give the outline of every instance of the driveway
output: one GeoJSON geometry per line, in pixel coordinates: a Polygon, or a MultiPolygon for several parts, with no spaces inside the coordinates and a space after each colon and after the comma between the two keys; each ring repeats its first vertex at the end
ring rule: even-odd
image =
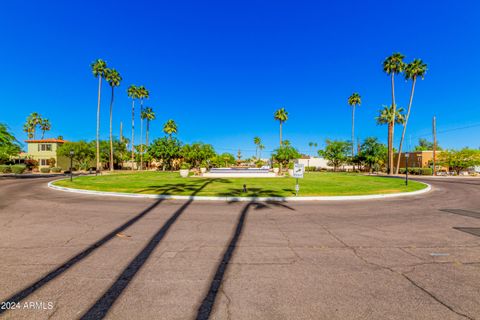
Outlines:
{"type": "Polygon", "coordinates": [[[247,203],[202,202],[104,197],[68,193],[49,189],[46,185],[50,179],[0,179],[0,301],[10,301],[0,306],[11,310],[0,310],[0,318],[9,319],[204,319],[480,319],[480,179],[427,178],[434,188],[430,193],[411,197],[343,202],[247,203]]]}

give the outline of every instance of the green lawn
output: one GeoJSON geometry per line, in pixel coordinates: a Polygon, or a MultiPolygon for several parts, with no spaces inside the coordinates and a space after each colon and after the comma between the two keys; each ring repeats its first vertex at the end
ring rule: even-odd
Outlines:
{"type": "MultiPolygon", "coordinates": [[[[73,178],[73,183],[66,179],[54,183],[58,186],[101,191],[109,191],[133,193],[175,195],[222,196],[271,196],[282,197],[295,195],[295,179],[290,177],[270,178],[201,178],[197,177],[181,178],[178,172],[121,172],[123,173],[107,174],[100,176],[85,176],[73,178]],[[247,185],[248,192],[243,194],[242,190],[243,184],[247,185]]],[[[373,194],[384,194],[402,192],[409,192],[425,188],[425,185],[411,180],[408,187],[404,185],[404,180],[391,178],[342,173],[306,173],[304,178],[300,180],[300,196],[364,195],[373,194]]]]}

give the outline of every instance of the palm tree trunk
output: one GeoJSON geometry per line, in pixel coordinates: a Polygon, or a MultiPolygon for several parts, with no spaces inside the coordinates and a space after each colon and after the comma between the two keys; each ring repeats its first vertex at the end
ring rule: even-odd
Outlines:
{"type": "Polygon", "coordinates": [[[143,120],[142,116],[143,108],[143,98],[142,100],[141,98],[140,120],[141,118],[140,132],[141,130],[140,139],[140,170],[143,170],[143,120]]]}
{"type": "Polygon", "coordinates": [[[99,77],[98,91],[97,110],[97,118],[96,137],[96,169],[98,172],[100,165],[100,151],[99,142],[100,122],[100,110],[101,92],[101,88],[102,78],[100,75],[99,77]]]}
{"type": "Polygon", "coordinates": [[[131,168],[133,171],[134,161],[134,102],[135,102],[133,98],[132,101],[132,132],[131,149],[131,154],[132,168],[131,168]]]}
{"type": "Polygon", "coordinates": [[[391,131],[390,136],[391,136],[390,140],[389,159],[389,174],[393,176],[394,170],[393,147],[394,133],[394,128],[396,117],[396,109],[395,98],[394,73],[392,73],[391,76],[392,97],[392,102],[393,116],[391,124],[391,131]]]}
{"type": "Polygon", "coordinates": [[[397,160],[396,172],[394,173],[398,174],[400,165],[400,156],[402,152],[402,149],[405,136],[410,113],[413,100],[414,93],[416,81],[416,76],[413,77],[411,93],[407,113],[404,124],[401,138],[399,148],[397,160]]]}
{"type": "Polygon", "coordinates": [[[45,130],[42,130],[42,141],[44,138],[45,130]]]}
{"type": "MultiPolygon", "coordinates": [[[[355,103],[352,107],[352,163],[353,163],[354,153],[354,129],[355,111],[355,103]]],[[[355,165],[353,164],[353,170],[355,170],[355,165]]]]}
{"type": "Polygon", "coordinates": [[[149,123],[150,121],[147,117],[146,132],[146,146],[148,149],[149,145],[149,123]]]}
{"type": "Polygon", "coordinates": [[[393,129],[392,131],[393,126],[390,122],[388,125],[388,152],[389,156],[388,160],[388,170],[389,174],[392,174],[393,172],[393,167],[392,169],[393,163],[392,159],[391,159],[390,155],[393,154],[393,134],[392,136],[393,131],[393,129]]]}
{"type": "Polygon", "coordinates": [[[114,86],[112,86],[111,98],[110,109],[110,128],[109,126],[110,134],[110,171],[114,171],[113,154],[113,147],[112,128],[112,116],[113,112],[114,96],[114,86]]]}
{"type": "Polygon", "coordinates": [[[282,121],[280,121],[280,148],[282,145],[282,121]]]}

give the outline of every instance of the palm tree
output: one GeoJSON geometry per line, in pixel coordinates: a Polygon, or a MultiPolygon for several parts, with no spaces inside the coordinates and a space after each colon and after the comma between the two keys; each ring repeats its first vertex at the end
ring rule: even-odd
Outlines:
{"type": "MultiPolygon", "coordinates": [[[[375,118],[378,125],[382,125],[387,124],[388,126],[388,152],[393,155],[393,130],[394,124],[404,124],[405,121],[404,110],[403,108],[394,109],[393,106],[387,107],[389,106],[384,106],[384,108],[379,111],[379,115],[375,118]]],[[[389,166],[389,172],[392,170],[389,166]]]]}
{"type": "MultiPolygon", "coordinates": [[[[139,93],[139,97],[141,106],[140,109],[140,114],[144,113],[143,112],[143,103],[144,99],[148,99],[149,97],[149,92],[144,86],[140,86],[138,89],[139,93]]],[[[143,119],[141,116],[140,138],[141,142],[140,147],[140,158],[141,156],[140,163],[140,170],[144,169],[143,168],[143,123],[143,119]]]]}
{"type": "Polygon", "coordinates": [[[26,121],[24,125],[24,129],[23,129],[27,134],[29,139],[35,139],[36,126],[40,124],[42,120],[41,115],[36,112],[33,112],[28,116],[26,121]]]}
{"type": "Polygon", "coordinates": [[[101,59],[98,59],[91,64],[92,72],[95,77],[99,79],[98,86],[97,112],[97,116],[96,139],[96,169],[98,172],[100,165],[100,147],[99,143],[100,125],[100,112],[101,90],[102,80],[105,76],[105,71],[106,73],[107,66],[106,62],[101,59]]]}
{"type": "Polygon", "coordinates": [[[287,113],[284,107],[282,107],[282,108],[275,111],[274,115],[274,119],[278,121],[279,121],[280,125],[280,147],[282,144],[282,124],[288,120],[288,111],[287,113]]]}
{"type": "Polygon", "coordinates": [[[51,125],[49,120],[47,119],[40,119],[39,122],[40,129],[42,130],[42,139],[44,139],[45,132],[50,130],[51,129],[51,125]]]}
{"type": "Polygon", "coordinates": [[[398,155],[397,159],[396,174],[398,174],[400,165],[400,153],[401,155],[404,140],[407,126],[410,114],[414,93],[417,77],[421,77],[423,81],[425,74],[427,70],[427,65],[420,59],[415,59],[405,67],[405,80],[412,80],[412,85],[409,103],[406,116],[399,147],[398,155]]]}
{"type": "Polygon", "coordinates": [[[348,99],[348,103],[352,108],[352,159],[354,156],[354,140],[355,142],[354,130],[355,114],[355,110],[356,106],[360,106],[361,104],[361,96],[357,93],[353,93],[348,99]]]}
{"type": "Polygon", "coordinates": [[[254,140],[254,144],[256,145],[256,157],[258,160],[258,148],[261,143],[261,138],[257,136],[258,137],[254,137],[253,142],[254,140]]]}
{"type": "Polygon", "coordinates": [[[135,112],[134,114],[135,106],[135,99],[138,99],[139,96],[138,87],[134,85],[130,85],[127,91],[128,96],[132,99],[132,130],[131,149],[131,153],[132,169],[133,171],[134,157],[134,118],[135,112]]]}
{"type": "Polygon", "coordinates": [[[258,146],[259,152],[259,159],[261,159],[261,154],[262,150],[266,149],[265,148],[265,144],[264,146],[261,142],[258,146]]]}
{"type": "Polygon", "coordinates": [[[122,80],[122,78],[116,69],[108,69],[107,67],[105,77],[111,87],[111,91],[110,114],[110,124],[109,128],[110,146],[110,171],[114,171],[113,145],[112,126],[112,119],[114,99],[114,88],[119,86],[122,80]]]}
{"type": "Polygon", "coordinates": [[[174,120],[170,119],[164,124],[163,130],[165,133],[169,135],[169,139],[171,139],[173,133],[177,134],[177,125],[174,120]]]}
{"type": "Polygon", "coordinates": [[[141,115],[142,119],[146,119],[146,145],[147,149],[149,145],[149,125],[150,121],[155,120],[156,116],[155,117],[155,113],[151,107],[146,107],[143,111],[141,115]]]}
{"type": "MultiPolygon", "coordinates": [[[[385,59],[383,63],[383,69],[386,74],[391,76],[391,82],[392,102],[393,114],[395,114],[396,107],[395,98],[395,92],[394,79],[395,75],[400,73],[404,71],[405,65],[403,61],[404,57],[401,53],[395,53],[385,59]]],[[[393,145],[390,145],[389,148],[388,160],[389,166],[389,174],[393,174],[393,145]]],[[[394,124],[392,121],[391,128],[392,126],[391,140],[393,144],[394,132],[394,124]]]]}

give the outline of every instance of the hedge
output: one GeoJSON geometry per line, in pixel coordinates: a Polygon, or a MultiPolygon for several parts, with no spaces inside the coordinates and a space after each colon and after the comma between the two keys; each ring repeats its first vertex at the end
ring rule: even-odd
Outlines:
{"type": "Polygon", "coordinates": [[[11,172],[17,174],[21,174],[25,172],[26,170],[26,166],[21,164],[16,164],[18,165],[12,165],[10,169],[11,169],[11,172]]]}
{"type": "Polygon", "coordinates": [[[11,171],[11,167],[8,165],[0,165],[0,173],[10,173],[11,171]]]}
{"type": "Polygon", "coordinates": [[[46,167],[42,167],[41,169],[40,167],[40,172],[43,173],[49,173],[50,172],[50,168],[46,167]]]}
{"type": "Polygon", "coordinates": [[[52,172],[57,173],[61,172],[62,169],[58,167],[52,167],[51,170],[52,172]]]}
{"type": "MultiPolygon", "coordinates": [[[[433,173],[433,172],[432,168],[418,168],[414,167],[412,168],[408,168],[408,173],[414,175],[432,175],[433,173]]],[[[399,174],[405,174],[405,168],[400,168],[399,170],[399,174]]]]}

